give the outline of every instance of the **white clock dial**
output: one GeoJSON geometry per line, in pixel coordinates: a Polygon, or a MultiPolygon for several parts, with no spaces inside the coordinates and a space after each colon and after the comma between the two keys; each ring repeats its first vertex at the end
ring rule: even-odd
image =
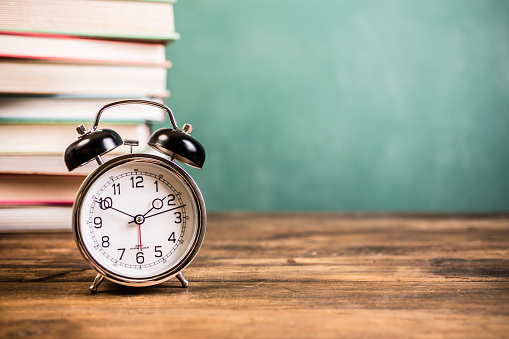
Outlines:
{"type": "Polygon", "coordinates": [[[202,223],[204,206],[198,189],[182,169],[171,162],[145,156],[128,156],[104,165],[105,170],[100,171],[84,183],[79,201],[80,208],[75,208],[75,218],[78,237],[82,242],[82,251],[106,277],[114,277],[118,280],[157,279],[162,275],[173,275],[185,267],[187,258],[194,256],[201,243],[203,235],[202,223]]]}

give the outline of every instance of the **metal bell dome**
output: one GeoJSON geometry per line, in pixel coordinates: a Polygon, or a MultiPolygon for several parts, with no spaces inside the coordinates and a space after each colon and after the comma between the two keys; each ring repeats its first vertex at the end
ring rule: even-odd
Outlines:
{"type": "Polygon", "coordinates": [[[174,129],[166,128],[162,128],[154,132],[148,141],[148,145],[162,153],[169,156],[172,160],[176,160],[193,167],[201,169],[205,161],[205,151],[202,145],[196,140],[192,138],[188,132],[192,129],[191,125],[186,124],[181,132],[174,129]]]}
{"type": "Polygon", "coordinates": [[[109,129],[105,129],[101,130],[97,130],[84,134],[68,146],[64,154],[64,160],[69,172],[93,160],[97,157],[107,153],[119,146],[123,144],[123,141],[119,134],[113,130],[109,129]]]}

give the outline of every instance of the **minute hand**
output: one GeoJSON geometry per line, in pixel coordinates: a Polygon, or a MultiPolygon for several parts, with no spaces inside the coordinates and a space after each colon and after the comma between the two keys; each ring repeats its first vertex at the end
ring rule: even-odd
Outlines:
{"type": "Polygon", "coordinates": [[[155,213],[151,215],[145,217],[145,219],[148,218],[164,213],[186,206],[186,204],[184,204],[161,212],[155,213]]]}

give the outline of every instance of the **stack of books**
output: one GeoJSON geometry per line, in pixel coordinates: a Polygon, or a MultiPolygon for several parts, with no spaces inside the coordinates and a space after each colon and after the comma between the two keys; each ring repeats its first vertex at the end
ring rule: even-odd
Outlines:
{"type": "MultiPolygon", "coordinates": [[[[103,105],[117,100],[129,98],[142,98],[163,102],[169,95],[166,85],[167,70],[172,66],[165,53],[165,45],[180,38],[175,31],[173,0],[0,0],[0,230],[70,228],[71,216],[70,210],[78,189],[84,178],[98,165],[91,163],[70,173],[66,169],[63,158],[64,150],[78,137],[76,126],[83,123],[90,128],[96,113],[103,105]]],[[[125,139],[140,139],[139,151],[145,151],[153,122],[160,122],[166,119],[165,112],[154,107],[143,105],[129,105],[112,108],[103,114],[98,128],[112,128],[125,139]]],[[[129,146],[123,146],[114,151],[118,153],[129,153],[129,146]]]]}

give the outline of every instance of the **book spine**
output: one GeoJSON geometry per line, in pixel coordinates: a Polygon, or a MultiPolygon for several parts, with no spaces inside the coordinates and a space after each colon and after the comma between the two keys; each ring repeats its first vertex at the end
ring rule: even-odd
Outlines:
{"type": "Polygon", "coordinates": [[[94,38],[104,40],[135,41],[144,41],[154,43],[161,43],[168,44],[179,40],[181,36],[178,32],[158,35],[136,34],[116,34],[114,33],[102,34],[90,32],[80,32],[53,30],[18,29],[6,26],[0,26],[1,31],[17,33],[19,34],[50,35],[62,36],[80,38],[94,38]]]}

